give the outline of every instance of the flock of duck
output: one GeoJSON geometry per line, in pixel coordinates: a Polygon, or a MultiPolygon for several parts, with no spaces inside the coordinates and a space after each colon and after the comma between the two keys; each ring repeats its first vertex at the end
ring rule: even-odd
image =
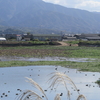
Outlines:
{"type": "MultiPolygon", "coordinates": [[[[9,97],[9,94],[13,92],[9,90],[7,92],[0,93],[1,94],[1,98],[6,98],[9,97]]],[[[17,93],[15,93],[15,97],[18,96],[20,92],[24,91],[20,89],[16,89],[17,93]]],[[[93,86],[91,84],[87,84],[85,86],[90,88],[92,86],[92,87],[95,87],[95,85],[93,85],[93,86]]],[[[54,68],[55,71],[58,71],[58,67],[56,67],[54,68]]],[[[70,73],[70,70],[65,71],[64,73],[70,73]]],[[[76,71],[76,74],[79,73],[81,74],[81,71],[76,71]]],[[[27,69],[28,71],[33,71],[34,69],[27,69]]],[[[41,74],[40,73],[37,73],[37,76],[41,76],[41,74]]],[[[85,73],[84,76],[88,76],[88,74],[85,73]]],[[[29,77],[32,77],[32,74],[29,74],[29,77]]],[[[95,77],[95,74],[92,74],[93,77],[95,77]]],[[[63,95],[63,93],[60,94],[61,97],[63,95]]],[[[47,90],[44,90],[45,92],[47,92],[47,90]]],[[[40,70],[37,71],[40,72],[40,70]]],[[[100,87],[99,85],[98,87],[100,87]]],[[[80,88],[79,91],[80,91],[80,88]]],[[[4,73],[3,74],[4,75],[4,73]]],[[[4,83],[5,84],[5,83],[4,83]]],[[[7,84],[7,83],[6,83],[7,84]]],[[[96,85],[97,86],[97,85],[96,85]]],[[[1,100],[1,99],[0,99],[1,100]]]]}

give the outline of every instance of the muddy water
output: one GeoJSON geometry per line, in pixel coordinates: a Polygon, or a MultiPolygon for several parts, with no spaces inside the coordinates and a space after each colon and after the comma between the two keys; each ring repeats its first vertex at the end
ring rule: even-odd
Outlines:
{"type": "MultiPolygon", "coordinates": [[[[29,82],[28,84],[25,80],[27,79],[24,77],[28,77],[31,78],[37,82],[44,90],[47,90],[46,92],[45,92],[49,100],[54,100],[55,95],[58,93],[63,93],[63,97],[62,95],[61,98],[63,100],[67,100],[67,96],[66,98],[67,93],[63,85],[59,85],[58,88],[51,91],[51,89],[46,89],[48,88],[50,84],[47,83],[47,81],[50,77],[51,76],[47,74],[49,74],[56,71],[55,69],[56,67],[58,71],[65,73],[71,78],[77,87],[80,91],[79,91],[80,93],[85,95],[87,99],[88,100],[100,100],[100,89],[98,85],[94,83],[94,82],[100,78],[100,73],[84,72],[80,72],[75,69],[64,68],[59,66],[25,66],[23,67],[12,67],[0,68],[0,100],[15,100],[16,97],[21,91],[29,89],[32,90],[34,90],[34,88],[29,82]]],[[[71,100],[76,100],[78,94],[70,84],[67,84],[68,87],[71,93],[71,100]]]]}
{"type": "Polygon", "coordinates": [[[73,58],[59,57],[50,57],[36,58],[31,58],[17,57],[0,57],[0,61],[10,61],[14,60],[27,61],[71,61],[80,62],[84,62],[95,61],[97,59],[90,58],[92,59],[88,58],[73,58]]]}

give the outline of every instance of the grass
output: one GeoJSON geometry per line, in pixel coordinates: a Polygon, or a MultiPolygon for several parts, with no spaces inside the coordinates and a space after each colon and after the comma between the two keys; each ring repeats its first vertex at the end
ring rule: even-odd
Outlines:
{"type": "Polygon", "coordinates": [[[63,66],[65,67],[70,66],[72,68],[76,68],[83,71],[87,71],[100,72],[100,60],[99,62],[100,56],[99,57],[100,51],[100,47],[80,47],[64,46],[55,46],[47,45],[44,45],[40,46],[26,46],[10,47],[0,47],[0,56],[2,57],[4,57],[2,56],[7,57],[5,56],[10,57],[8,56],[13,57],[60,57],[77,58],[91,58],[98,59],[97,61],[89,62],[78,62],[62,61],[41,61],[37,62],[21,61],[0,61],[0,67],[5,67],[9,66],[7,67],[14,66],[20,66],[37,65],[54,65],[63,66]]]}
{"type": "Polygon", "coordinates": [[[89,44],[96,45],[100,45],[100,41],[81,41],[83,40],[79,41],[79,43],[84,44],[89,44]]]}
{"type": "Polygon", "coordinates": [[[49,44],[49,41],[0,41],[0,45],[5,46],[12,46],[16,45],[14,46],[26,45],[27,45],[27,46],[31,44],[32,45],[39,45],[37,44],[41,45],[45,45],[49,44]],[[14,44],[14,45],[13,45],[13,44],[14,44]]]}
{"type": "Polygon", "coordinates": [[[77,47],[61,46],[52,46],[46,45],[44,46],[29,46],[31,47],[27,46],[23,47],[24,46],[14,47],[0,47],[0,56],[11,56],[26,57],[45,57],[49,56],[53,57],[57,56],[58,57],[65,57],[80,58],[100,58],[99,53],[100,55],[100,47],[94,48],[96,47],[77,47]]]}
{"type": "MultiPolygon", "coordinates": [[[[86,100],[86,97],[84,95],[80,94],[80,93],[77,88],[73,81],[69,78],[66,74],[58,72],[55,72],[50,74],[52,75],[48,81],[49,81],[50,85],[49,88],[51,88],[49,89],[53,91],[55,87],[56,90],[57,88],[60,84],[63,84],[64,88],[66,91],[67,95],[66,95],[68,99],[69,100],[71,100],[70,96],[71,98],[70,90],[68,86],[69,83],[74,89],[75,89],[78,94],[78,97],[76,97],[76,100],[86,100]]],[[[33,100],[49,100],[41,86],[32,79],[27,77],[25,78],[27,78],[27,82],[31,83],[34,87],[35,88],[37,89],[37,92],[35,92],[31,90],[27,90],[23,91],[17,96],[16,100],[28,100],[26,99],[33,100]],[[41,98],[42,97],[44,98],[41,98]]],[[[62,95],[58,94],[57,94],[54,99],[55,100],[61,100],[60,96],[62,95]]]]}
{"type": "Polygon", "coordinates": [[[100,72],[100,62],[99,61],[89,62],[78,62],[64,61],[34,61],[36,62],[32,61],[34,62],[30,61],[32,62],[28,61],[3,61],[1,62],[0,63],[0,67],[5,67],[9,66],[7,67],[20,66],[27,66],[42,65],[53,65],[65,67],[79,69],[77,70],[84,71],[99,72],[100,72]]]}

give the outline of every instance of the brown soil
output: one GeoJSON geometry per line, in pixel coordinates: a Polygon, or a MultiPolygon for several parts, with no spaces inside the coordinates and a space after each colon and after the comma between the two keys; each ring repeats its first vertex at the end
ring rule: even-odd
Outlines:
{"type": "Polygon", "coordinates": [[[57,42],[61,45],[58,46],[78,46],[78,44],[70,44],[63,42],[57,42]]]}
{"type": "Polygon", "coordinates": [[[64,42],[57,42],[61,45],[58,46],[69,46],[69,44],[64,42]]]}

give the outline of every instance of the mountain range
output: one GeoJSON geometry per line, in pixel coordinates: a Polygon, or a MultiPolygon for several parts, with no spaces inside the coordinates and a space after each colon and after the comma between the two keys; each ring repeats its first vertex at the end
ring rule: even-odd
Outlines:
{"type": "Polygon", "coordinates": [[[13,27],[31,28],[48,29],[59,30],[63,31],[64,30],[68,32],[81,33],[100,33],[100,13],[98,12],[91,12],[84,10],[77,9],[64,7],[59,5],[54,4],[45,2],[41,0],[0,0],[0,26],[3,26],[8,27],[6,26],[13,27]]]}

